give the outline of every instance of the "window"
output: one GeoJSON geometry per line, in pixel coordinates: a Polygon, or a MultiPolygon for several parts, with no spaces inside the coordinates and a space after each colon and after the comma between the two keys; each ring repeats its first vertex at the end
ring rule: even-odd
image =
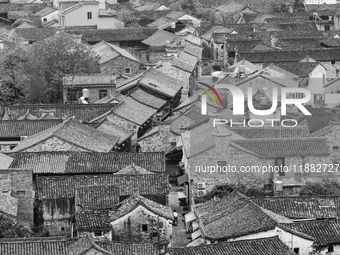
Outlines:
{"type": "Polygon", "coordinates": [[[325,25],[324,28],[325,31],[329,31],[330,30],[330,26],[329,25],[325,25]]]}
{"type": "MultiPolygon", "coordinates": [[[[277,158],[275,164],[277,166],[284,166],[285,164],[285,159],[283,158],[277,158]]],[[[285,176],[285,171],[284,173],[283,169],[280,168],[279,172],[279,176],[285,176]]]]}
{"type": "Polygon", "coordinates": [[[107,96],[107,90],[99,90],[99,99],[101,99],[107,96]]]}
{"type": "Polygon", "coordinates": [[[328,248],[328,252],[334,252],[334,246],[329,246],[328,248]]]}
{"type": "Polygon", "coordinates": [[[65,228],[63,227],[61,227],[61,231],[64,232],[65,230],[65,228]]]}
{"type": "Polygon", "coordinates": [[[216,171],[220,174],[222,174],[226,172],[226,168],[227,164],[226,161],[217,161],[217,167],[218,167],[216,171]]]}
{"type": "Polygon", "coordinates": [[[82,90],[80,89],[73,89],[69,88],[67,94],[67,101],[70,102],[77,102],[78,100],[82,95],[82,90]]]}
{"type": "Polygon", "coordinates": [[[94,231],[94,236],[101,236],[102,232],[101,234],[101,231],[96,231],[95,233],[94,231]]]}
{"type": "Polygon", "coordinates": [[[47,22],[47,18],[43,18],[43,22],[47,22]]]}
{"type": "Polygon", "coordinates": [[[299,254],[299,248],[294,248],[293,251],[297,254],[299,254]]]}
{"type": "Polygon", "coordinates": [[[92,12],[87,12],[87,19],[92,19],[92,12]]]}
{"type": "Polygon", "coordinates": [[[131,68],[125,68],[125,73],[127,74],[131,74],[131,68]]]}
{"type": "Polygon", "coordinates": [[[21,190],[19,191],[17,191],[17,195],[25,195],[25,191],[21,190]]]}
{"type": "Polygon", "coordinates": [[[333,151],[338,151],[339,150],[339,146],[333,146],[333,151]]]}
{"type": "Polygon", "coordinates": [[[148,225],[146,224],[142,224],[142,230],[143,232],[147,232],[148,230],[148,225]]]}

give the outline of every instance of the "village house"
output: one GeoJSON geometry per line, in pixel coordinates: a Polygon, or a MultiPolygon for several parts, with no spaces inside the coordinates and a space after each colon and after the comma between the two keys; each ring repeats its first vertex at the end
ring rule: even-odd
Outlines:
{"type": "Polygon", "coordinates": [[[9,151],[13,149],[17,145],[27,137],[40,132],[44,130],[48,129],[61,123],[62,120],[57,119],[55,120],[0,120],[0,151],[9,151]]]}
{"type": "Polygon", "coordinates": [[[100,152],[106,152],[113,151],[115,146],[120,138],[113,136],[81,123],[70,117],[69,119],[60,124],[30,136],[23,140],[21,143],[9,152],[28,152],[51,151],[82,151],[89,152],[93,151],[100,152]]]}
{"type": "Polygon", "coordinates": [[[88,89],[88,103],[92,103],[101,99],[105,97],[109,94],[114,94],[116,85],[116,78],[115,74],[110,75],[94,74],[89,75],[68,75],[63,78],[63,94],[64,104],[73,103],[78,103],[81,96],[83,96],[83,89],[88,89]]]}
{"type": "Polygon", "coordinates": [[[79,26],[77,27],[86,26],[96,26],[97,29],[117,29],[124,28],[124,23],[116,18],[114,15],[103,15],[100,11],[100,2],[94,1],[79,1],[75,4],[70,6],[69,2],[59,2],[59,18],[61,27],[74,26],[79,26]]]}
{"type": "Polygon", "coordinates": [[[339,105],[340,103],[339,94],[340,96],[340,82],[339,84],[340,78],[337,78],[327,83],[323,86],[324,98],[324,104],[328,106],[329,107],[334,107],[339,105]]]}
{"type": "Polygon", "coordinates": [[[119,187],[119,201],[122,201],[131,195],[136,192],[145,195],[154,200],[163,204],[167,204],[167,196],[169,188],[168,183],[168,177],[164,174],[119,175],[99,174],[95,175],[90,175],[49,176],[37,176],[37,188],[38,202],[40,203],[39,210],[37,213],[40,220],[52,235],[65,234],[70,233],[71,229],[71,218],[75,211],[75,191],[77,186],[112,185],[119,187]]]}
{"type": "Polygon", "coordinates": [[[92,46],[92,50],[100,57],[99,63],[101,72],[105,74],[113,74],[116,72],[123,74],[129,77],[135,76],[137,74],[143,71],[141,67],[142,62],[126,50],[112,44],[103,41],[92,46]]]}
{"type": "Polygon", "coordinates": [[[15,217],[15,221],[29,227],[33,226],[34,218],[34,202],[35,194],[34,187],[32,170],[26,169],[10,169],[1,167],[0,174],[0,194],[3,193],[1,197],[4,202],[1,207],[1,211],[12,216],[12,218],[15,217]],[[5,197],[6,195],[13,198],[5,197]],[[8,205],[4,208],[3,207],[4,205],[8,205]]]}
{"type": "Polygon", "coordinates": [[[59,13],[58,9],[56,9],[51,7],[47,7],[42,10],[34,14],[35,16],[39,16],[41,19],[43,26],[44,26],[50,23],[55,21],[58,22],[58,26],[59,24],[59,19],[58,15],[59,13]]]}

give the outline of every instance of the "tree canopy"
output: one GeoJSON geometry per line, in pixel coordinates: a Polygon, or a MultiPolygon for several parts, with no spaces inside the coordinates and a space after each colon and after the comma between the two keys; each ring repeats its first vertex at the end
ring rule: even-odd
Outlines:
{"type": "Polygon", "coordinates": [[[300,195],[340,195],[340,183],[334,180],[331,180],[325,179],[319,182],[308,182],[304,185],[300,191],[300,195]]]}
{"type": "Polygon", "coordinates": [[[9,217],[2,214],[0,214],[0,238],[13,238],[30,237],[34,235],[33,231],[32,231],[28,228],[25,227],[25,226],[18,224],[15,223],[14,220],[9,217]]]}

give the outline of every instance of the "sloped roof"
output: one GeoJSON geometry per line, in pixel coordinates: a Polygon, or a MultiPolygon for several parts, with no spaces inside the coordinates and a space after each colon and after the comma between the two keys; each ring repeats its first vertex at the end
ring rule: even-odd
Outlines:
{"type": "Polygon", "coordinates": [[[231,146],[239,146],[244,149],[251,151],[257,155],[261,158],[272,158],[283,157],[310,156],[329,156],[329,151],[326,139],[322,138],[313,138],[305,137],[303,138],[291,138],[263,139],[241,140],[231,140],[230,143],[231,146]]]}
{"type": "Polygon", "coordinates": [[[210,40],[214,33],[231,33],[232,31],[232,29],[228,27],[222,26],[215,26],[213,27],[203,34],[200,36],[207,41],[211,41],[210,40]]]}
{"type": "Polygon", "coordinates": [[[77,186],[75,189],[75,205],[81,207],[81,210],[97,210],[112,209],[119,201],[119,188],[113,185],[95,185],[93,186],[77,186]]]}
{"type": "Polygon", "coordinates": [[[278,127],[263,128],[245,127],[230,127],[229,130],[240,135],[247,139],[263,139],[284,138],[293,138],[310,137],[309,129],[306,127],[284,128],[278,127]]]}
{"type": "Polygon", "coordinates": [[[295,253],[286,245],[280,240],[278,236],[273,237],[252,239],[243,240],[239,241],[227,242],[221,242],[216,244],[202,245],[191,247],[171,248],[166,252],[170,255],[195,255],[199,254],[212,255],[271,255],[295,255],[295,253]]]}
{"type": "Polygon", "coordinates": [[[177,19],[185,15],[186,13],[179,11],[172,11],[165,16],[173,19],[177,19]]]}
{"type": "Polygon", "coordinates": [[[174,41],[178,41],[180,37],[178,35],[162,30],[157,30],[157,32],[156,32],[146,39],[142,41],[142,43],[149,46],[156,47],[165,46],[167,43],[167,41],[174,42],[174,41]]]}
{"type": "Polygon", "coordinates": [[[94,52],[100,57],[99,64],[103,64],[120,56],[139,63],[141,62],[134,56],[126,50],[124,49],[109,43],[103,41],[101,42],[96,44],[91,47],[94,52]]]}
{"type": "Polygon", "coordinates": [[[114,75],[93,74],[89,75],[70,75],[63,77],[63,85],[66,86],[88,85],[96,86],[101,86],[105,85],[110,86],[114,86],[116,82],[115,83],[116,78],[115,75],[114,75]]]}
{"type": "Polygon", "coordinates": [[[172,210],[171,208],[158,203],[148,199],[142,196],[137,193],[135,193],[129,197],[118,204],[114,210],[109,212],[109,218],[110,222],[114,221],[118,219],[135,210],[138,206],[142,206],[144,207],[158,216],[171,220],[175,219],[173,217],[172,210]]]}
{"type": "Polygon", "coordinates": [[[316,218],[314,219],[334,218],[339,217],[340,213],[340,196],[295,196],[293,197],[281,197],[259,198],[253,198],[252,201],[258,205],[279,214],[291,219],[309,219],[316,218]]]}
{"type": "MultiPolygon", "coordinates": [[[[75,228],[79,231],[93,231],[101,229],[109,229],[113,227],[108,223],[109,211],[107,210],[86,210],[82,211],[79,211],[75,212],[75,228]]],[[[79,253],[74,253],[77,254],[79,253]]],[[[106,253],[109,254],[111,253],[106,253]]]]}
{"type": "Polygon", "coordinates": [[[197,205],[194,209],[195,214],[198,219],[202,236],[210,240],[223,241],[229,239],[270,230],[275,228],[277,223],[246,197],[236,192],[233,192],[228,195],[216,201],[213,199],[197,205]]]}
{"type": "Polygon", "coordinates": [[[146,169],[132,163],[132,164],[127,166],[119,171],[113,174],[128,175],[133,175],[150,174],[154,174],[156,173],[146,170],[146,169]]]}
{"type": "Polygon", "coordinates": [[[161,98],[155,96],[143,90],[142,88],[138,87],[129,94],[129,96],[139,102],[147,105],[148,106],[158,110],[162,108],[167,102],[167,101],[161,98]]]}
{"type": "Polygon", "coordinates": [[[175,78],[165,74],[159,71],[154,68],[150,68],[144,75],[140,81],[139,80],[140,85],[149,89],[157,92],[168,97],[169,97],[173,98],[180,90],[183,86],[182,82],[175,78]]]}
{"type": "MultiPolygon", "coordinates": [[[[337,220],[328,220],[324,221],[307,221],[303,222],[287,223],[281,224],[284,228],[285,231],[290,229],[307,235],[315,238],[316,239],[314,244],[317,246],[325,246],[333,244],[340,244],[340,222],[337,220]]],[[[299,234],[295,232],[298,236],[299,234]]]]}
{"type": "Polygon", "coordinates": [[[38,118],[42,117],[44,112],[53,112],[54,116],[58,118],[62,118],[64,119],[70,117],[75,116],[76,119],[84,122],[88,122],[105,113],[111,110],[116,105],[112,104],[70,104],[62,105],[58,104],[52,105],[38,105],[40,104],[32,105],[11,105],[6,107],[6,111],[9,112],[9,119],[15,120],[27,113],[29,113],[38,118]]]}
{"type": "Polygon", "coordinates": [[[165,29],[169,27],[174,23],[176,22],[175,20],[169,17],[160,17],[160,18],[149,24],[148,27],[156,27],[160,30],[161,30],[165,29]]]}
{"type": "Polygon", "coordinates": [[[40,11],[35,13],[34,15],[37,16],[43,17],[53,12],[58,11],[57,9],[53,8],[48,6],[48,7],[45,8],[40,11]]]}
{"type": "Polygon", "coordinates": [[[9,194],[4,193],[0,193],[0,213],[4,213],[15,218],[17,217],[18,207],[18,199],[9,195],[9,194]]]}
{"type": "MultiPolygon", "coordinates": [[[[133,163],[150,171],[157,173],[165,173],[165,156],[163,152],[142,152],[138,153],[122,152],[103,153],[99,152],[19,152],[21,153],[9,154],[11,157],[4,155],[2,155],[9,158],[13,157],[14,159],[13,163],[9,162],[10,168],[33,169],[33,173],[44,174],[42,173],[59,174],[93,173],[113,173],[118,171],[133,163]]],[[[1,154],[0,155],[0,161],[1,159],[1,154]]]]}
{"type": "Polygon", "coordinates": [[[299,76],[300,77],[308,77],[317,66],[320,65],[318,62],[285,62],[281,63],[276,63],[276,65],[290,72],[299,76]]]}
{"type": "Polygon", "coordinates": [[[110,116],[107,116],[97,127],[96,125],[96,129],[111,135],[119,138],[119,140],[117,144],[119,145],[121,144],[133,136],[133,132],[126,129],[118,125],[117,125],[113,122],[111,120],[110,116]]]}
{"type": "Polygon", "coordinates": [[[100,252],[101,254],[105,255],[109,255],[111,254],[99,246],[95,244],[93,237],[87,234],[88,235],[86,235],[70,245],[67,250],[68,251],[68,255],[74,255],[85,254],[92,249],[94,249],[100,252]]]}
{"type": "Polygon", "coordinates": [[[51,128],[45,130],[28,137],[10,152],[17,152],[25,150],[46,140],[50,138],[55,137],[68,142],[89,151],[108,152],[112,150],[112,149],[118,141],[119,138],[107,134],[103,132],[81,123],[71,118],[64,122],[51,128]]]}
{"type": "Polygon", "coordinates": [[[78,186],[108,185],[118,186],[121,196],[130,195],[136,192],[143,195],[158,194],[156,195],[167,194],[169,190],[168,176],[164,174],[130,175],[114,175],[103,174],[99,175],[85,175],[63,176],[37,176],[37,193],[40,199],[69,198],[75,197],[75,188],[78,186]]]}
{"type": "Polygon", "coordinates": [[[151,243],[130,243],[108,242],[102,241],[100,242],[96,242],[97,245],[101,247],[110,252],[110,254],[115,255],[119,255],[123,254],[128,255],[159,255],[159,249],[155,247],[155,245],[151,243]]]}
{"type": "Polygon", "coordinates": [[[311,133],[315,132],[327,126],[333,121],[340,121],[340,115],[338,114],[332,114],[323,112],[323,114],[316,114],[311,112],[312,115],[310,116],[304,116],[304,117],[307,121],[307,125],[311,133]]]}

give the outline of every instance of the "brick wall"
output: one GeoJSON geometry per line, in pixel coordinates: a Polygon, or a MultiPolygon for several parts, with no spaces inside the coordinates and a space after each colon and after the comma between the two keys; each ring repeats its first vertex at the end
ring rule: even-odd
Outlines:
{"type": "Polygon", "coordinates": [[[131,77],[137,75],[137,74],[142,72],[144,70],[140,70],[140,67],[141,63],[122,57],[118,57],[106,63],[105,63],[100,66],[101,72],[104,74],[111,74],[115,73],[115,71],[124,75],[131,77]],[[131,68],[131,73],[129,74],[125,73],[125,68],[131,68]]]}
{"type": "MultiPolygon", "coordinates": [[[[134,211],[115,221],[110,223],[113,227],[112,238],[113,241],[136,242],[146,241],[150,241],[149,232],[142,232],[142,224],[150,225],[149,218],[157,216],[151,212],[143,207],[139,205],[134,211]]],[[[172,226],[166,218],[159,217],[159,221],[163,223],[163,227],[161,230],[161,239],[165,238],[170,242],[170,236],[172,232],[172,226]]]]}
{"type": "Polygon", "coordinates": [[[49,139],[29,148],[25,149],[24,152],[32,152],[51,151],[90,151],[79,147],[78,147],[74,145],[55,137],[53,137],[49,139]]]}
{"type": "Polygon", "coordinates": [[[32,170],[24,170],[22,169],[18,170],[14,169],[12,170],[0,170],[0,190],[5,191],[11,190],[11,196],[12,196],[18,199],[18,203],[17,220],[20,223],[24,225],[29,226],[33,224],[33,216],[34,212],[33,210],[34,198],[35,194],[33,188],[33,175],[32,170]]]}

